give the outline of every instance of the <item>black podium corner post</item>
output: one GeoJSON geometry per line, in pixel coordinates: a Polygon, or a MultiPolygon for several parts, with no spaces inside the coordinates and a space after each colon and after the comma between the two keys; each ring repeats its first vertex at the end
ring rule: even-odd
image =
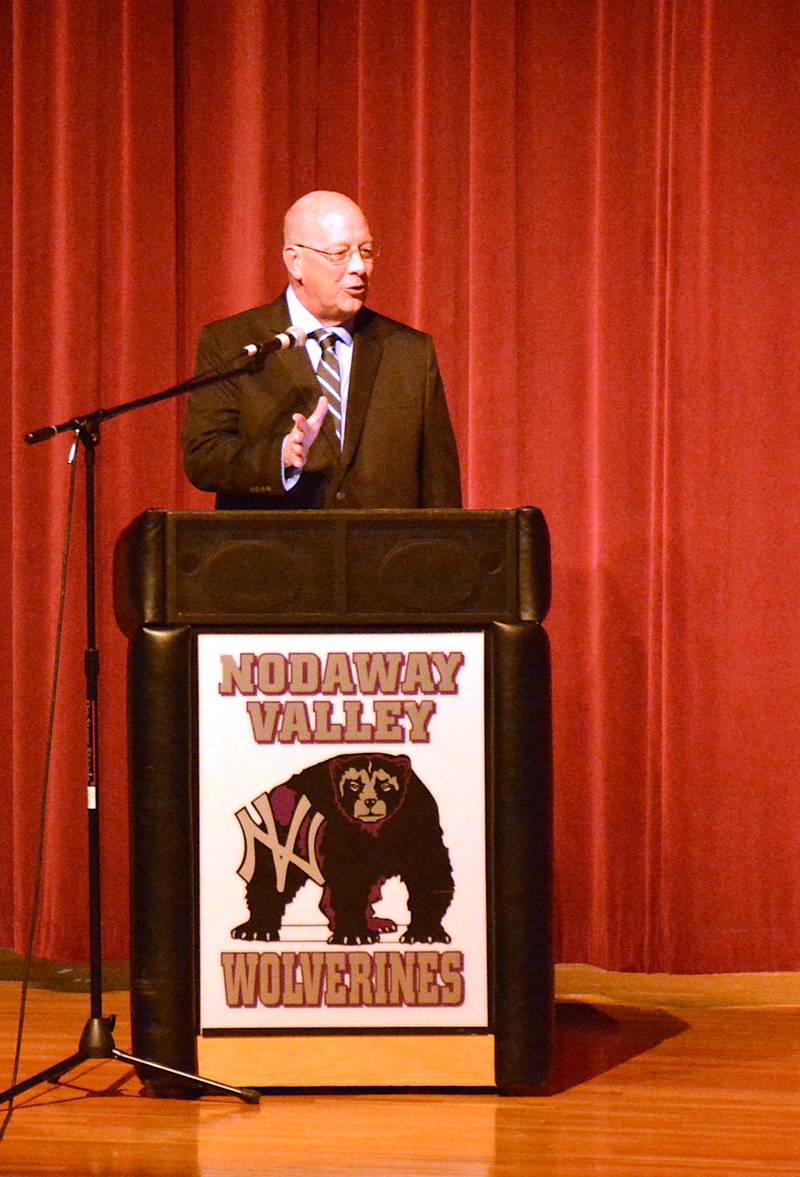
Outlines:
{"type": "MultiPolygon", "coordinates": [[[[195,854],[195,811],[191,764],[191,708],[186,704],[191,694],[191,630],[187,627],[144,626],[132,635],[128,654],[129,709],[131,976],[132,1043],[134,1052],[180,1070],[195,1071],[197,1063],[194,1025],[196,1000],[195,929],[197,902],[195,854]]],[[[139,1075],[155,1092],[171,1082],[144,1070],[139,1075]]]]}
{"type": "Polygon", "coordinates": [[[552,806],[550,661],[548,635],[539,624],[493,625],[496,666],[491,712],[494,749],[493,852],[494,872],[492,924],[495,944],[494,1010],[496,1043],[496,1085],[503,1093],[521,1094],[546,1080],[551,1053],[553,1005],[552,894],[552,806]]]}

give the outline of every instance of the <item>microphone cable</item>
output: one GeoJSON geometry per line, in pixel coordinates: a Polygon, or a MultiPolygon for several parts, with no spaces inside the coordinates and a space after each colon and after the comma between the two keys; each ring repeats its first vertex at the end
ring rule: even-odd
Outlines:
{"type": "MultiPolygon", "coordinates": [[[[23,972],[18,1019],[16,1044],[10,1088],[14,1088],[18,1081],[29,984],[32,969],[33,949],[40,904],[43,866],[46,814],[58,684],[61,656],[65,608],[68,562],[71,541],[77,468],[77,441],[70,450],[69,461],[71,467],[68,498],[66,526],[60,578],[59,603],[47,734],[39,819],[39,837],[34,876],[34,886],[29,919],[28,937],[23,972]]],[[[12,1095],[0,1127],[0,1142],[2,1142],[14,1111],[14,1099],[12,1095]]]]}

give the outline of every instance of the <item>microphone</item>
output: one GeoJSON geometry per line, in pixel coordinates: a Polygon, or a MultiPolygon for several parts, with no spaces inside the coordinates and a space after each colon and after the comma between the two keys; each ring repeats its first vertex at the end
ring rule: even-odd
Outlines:
{"type": "Polygon", "coordinates": [[[257,357],[262,358],[274,352],[291,348],[304,346],[308,335],[301,329],[291,325],[286,332],[277,334],[270,340],[258,343],[249,343],[242,348],[242,354],[251,357],[257,357]]]}
{"type": "Polygon", "coordinates": [[[41,442],[57,435],[59,431],[58,426],[51,425],[29,432],[24,435],[24,440],[27,444],[32,445],[41,442]]]}

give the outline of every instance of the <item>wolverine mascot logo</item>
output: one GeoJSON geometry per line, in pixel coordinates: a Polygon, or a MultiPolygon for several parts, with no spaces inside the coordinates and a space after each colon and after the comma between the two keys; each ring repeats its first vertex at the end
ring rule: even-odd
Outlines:
{"type": "Polygon", "coordinates": [[[374,913],[385,880],[398,876],[407,888],[410,923],[400,938],[403,943],[447,943],[451,940],[441,923],[454,895],[453,875],[434,797],[415,773],[407,756],[361,753],[334,757],[308,767],[252,802],[261,820],[257,823],[246,808],[236,812],[245,837],[245,853],[238,872],[245,880],[249,919],[232,930],[233,939],[277,941],[286,907],[309,877],[322,886],[321,909],[330,927],[329,943],[367,944],[376,942],[381,933],[396,932],[397,924],[374,913]]]}

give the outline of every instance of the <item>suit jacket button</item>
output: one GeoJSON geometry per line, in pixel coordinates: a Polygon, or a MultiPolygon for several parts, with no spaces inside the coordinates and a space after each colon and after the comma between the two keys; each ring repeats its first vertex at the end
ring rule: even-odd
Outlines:
{"type": "Polygon", "coordinates": [[[335,497],[337,501],[345,501],[346,497],[346,492],[340,490],[336,492],[335,497]]]}

